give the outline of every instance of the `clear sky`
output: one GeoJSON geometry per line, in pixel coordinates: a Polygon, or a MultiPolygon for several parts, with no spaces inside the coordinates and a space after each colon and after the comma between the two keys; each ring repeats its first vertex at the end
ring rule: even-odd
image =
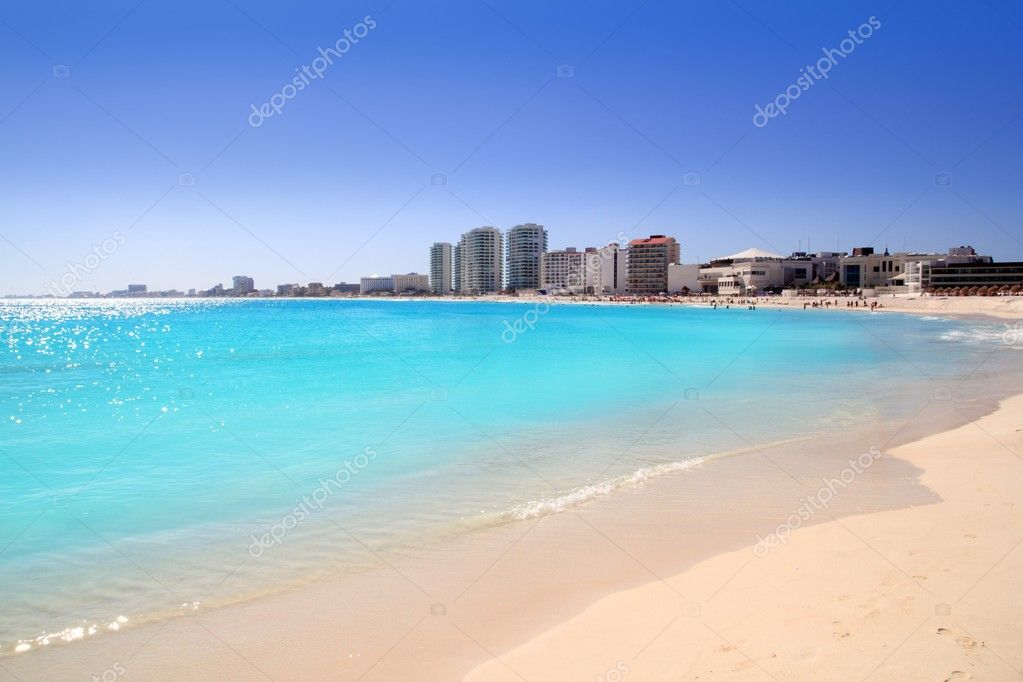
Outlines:
{"type": "Polygon", "coordinates": [[[965,242],[1001,260],[1023,259],[1023,6],[1009,0],[928,2],[593,0],[566,2],[508,0],[309,2],[254,0],[108,0],[100,4],[60,0],[0,4],[0,293],[41,293],[75,263],[76,289],[105,291],[141,281],[153,288],[204,288],[246,273],[262,288],[283,282],[352,281],[363,275],[427,270],[428,247],[478,225],[546,224],[552,248],[597,245],[656,232],[679,238],[685,263],[755,247],[779,251],[848,249],[855,245],[940,251],[965,242]],[[872,18],[878,23],[818,81],[802,73],[872,18]],[[753,115],[801,78],[810,83],[782,114],[754,124],[753,115]],[[253,128],[251,112],[284,90],[280,111],[253,128]],[[326,67],[300,91],[284,89],[306,67],[326,67]],[[344,54],[316,64],[319,48],[334,48],[341,38],[344,54]]]}

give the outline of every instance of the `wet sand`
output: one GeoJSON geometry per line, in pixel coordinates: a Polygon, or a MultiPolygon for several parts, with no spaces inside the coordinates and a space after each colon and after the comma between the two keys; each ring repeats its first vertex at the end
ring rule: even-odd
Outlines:
{"type": "Polygon", "coordinates": [[[1023,493],[1023,395],[1004,401],[997,412],[965,426],[893,449],[889,455],[919,474],[919,482],[937,496],[934,500],[902,509],[856,515],[794,530],[785,543],[759,554],[746,548],[720,555],[664,580],[607,596],[578,615],[475,669],[468,680],[531,680],[582,679],[618,671],[636,680],[874,679],[879,680],[1019,680],[1023,672],[1023,493]]]}

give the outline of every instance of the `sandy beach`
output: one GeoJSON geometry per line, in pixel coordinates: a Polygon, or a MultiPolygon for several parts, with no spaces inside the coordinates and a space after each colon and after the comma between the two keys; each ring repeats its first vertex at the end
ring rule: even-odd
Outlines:
{"type": "Polygon", "coordinates": [[[761,296],[747,299],[721,296],[702,296],[620,300],[605,296],[543,296],[532,294],[521,294],[517,296],[503,295],[443,297],[421,296],[415,297],[393,296],[368,298],[383,301],[418,301],[426,300],[456,303],[461,301],[529,304],[576,305],[610,305],[614,306],[655,305],[708,307],[713,305],[744,308],[753,303],[757,308],[802,310],[805,304],[820,303],[820,309],[807,308],[808,313],[817,310],[836,310],[861,313],[878,312],[894,312],[910,314],[980,317],[1014,320],[1023,319],[1023,296],[964,297],[920,296],[879,296],[860,300],[860,306],[850,307],[846,304],[857,299],[851,296],[793,297],[775,296],[761,296]],[[868,308],[872,301],[880,305],[875,309],[868,308]]]}
{"type": "Polygon", "coordinates": [[[467,680],[611,679],[664,680],[750,679],[1007,680],[1023,677],[1023,518],[1020,495],[1023,474],[1023,395],[1005,401],[996,413],[956,429],[893,449],[890,454],[921,469],[920,482],[941,497],[935,503],[847,518],[793,531],[788,541],[758,558],[748,548],[717,556],[663,581],[607,596],[577,616],[472,671],[467,680]]]}

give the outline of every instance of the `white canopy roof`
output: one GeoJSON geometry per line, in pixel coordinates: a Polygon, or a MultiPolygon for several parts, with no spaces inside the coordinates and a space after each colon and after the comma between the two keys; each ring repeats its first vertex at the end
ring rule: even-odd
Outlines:
{"type": "Polygon", "coordinates": [[[765,259],[782,259],[786,257],[779,254],[755,248],[751,248],[741,252],[727,256],[722,257],[717,260],[742,260],[765,259]]]}

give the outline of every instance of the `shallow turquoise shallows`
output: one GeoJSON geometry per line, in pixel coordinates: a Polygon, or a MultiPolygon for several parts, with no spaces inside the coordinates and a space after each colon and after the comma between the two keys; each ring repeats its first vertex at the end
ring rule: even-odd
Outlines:
{"type": "Polygon", "coordinates": [[[995,323],[882,314],[641,306],[615,307],[449,302],[231,300],[227,301],[4,302],[0,313],[0,655],[41,634],[74,638],[114,627],[119,616],[138,621],[367,565],[374,553],[415,549],[482,526],[558,511],[651,475],[680,470],[698,458],[760,444],[896,419],[977,369],[996,374],[1019,360],[995,323]]]}

